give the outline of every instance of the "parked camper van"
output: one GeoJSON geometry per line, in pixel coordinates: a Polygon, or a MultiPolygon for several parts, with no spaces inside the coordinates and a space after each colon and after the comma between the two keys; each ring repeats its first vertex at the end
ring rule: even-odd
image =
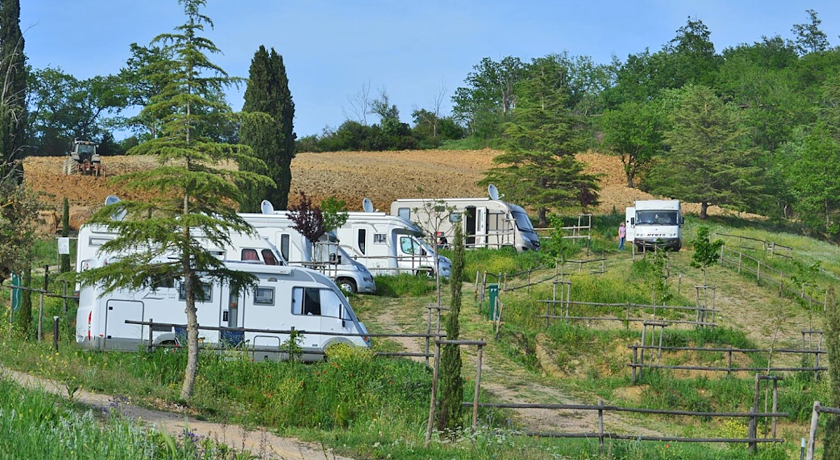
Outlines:
{"type": "MultiPolygon", "coordinates": [[[[400,273],[433,273],[435,269],[434,250],[422,239],[423,231],[411,222],[397,216],[389,215],[383,212],[373,212],[372,205],[366,204],[366,208],[371,212],[349,212],[347,221],[336,232],[341,246],[357,261],[365,265],[375,275],[394,275],[400,273]]],[[[443,256],[438,256],[438,266],[441,277],[450,277],[451,261],[443,256]]]]}
{"type": "MultiPolygon", "coordinates": [[[[240,262],[226,262],[228,268],[253,274],[259,280],[255,289],[239,294],[231,291],[228,285],[215,284],[207,286],[204,298],[197,299],[198,325],[224,328],[219,331],[199,329],[203,344],[242,345],[255,361],[287,359],[282,347],[290,335],[264,331],[304,331],[300,345],[303,359],[309,361],[321,360],[326,349],[335,344],[342,343],[369,348],[369,338],[343,334],[367,334],[366,328],[360,323],[347,300],[334,283],[321,273],[301,267],[277,266],[240,262]],[[258,329],[264,332],[247,332],[242,329],[258,329]]],[[[122,290],[104,294],[94,285],[81,289],[76,324],[76,342],[85,349],[137,351],[139,346],[148,345],[149,326],[126,324],[126,320],[160,323],[186,324],[183,286],[176,282],[170,285],[134,292],[122,290]]],[[[153,344],[175,344],[187,333],[179,327],[154,326],[151,331],[153,344]]]]}
{"type": "Polygon", "coordinates": [[[649,247],[669,248],[679,252],[681,245],[681,227],[684,223],[679,200],[642,200],[634,202],[634,207],[627,207],[625,219],[626,233],[626,240],[631,244],[635,244],[639,250],[649,247]]]}
{"type": "Polygon", "coordinates": [[[451,242],[456,225],[461,225],[465,236],[467,248],[500,248],[506,246],[514,247],[521,252],[528,250],[539,250],[540,242],[532,224],[523,208],[500,200],[496,189],[492,184],[489,188],[490,198],[399,199],[391,204],[390,214],[418,224],[428,235],[434,235],[436,231],[441,233],[438,238],[442,237],[451,242]]]}
{"type": "Polygon", "coordinates": [[[353,293],[376,293],[376,287],[373,277],[364,264],[357,262],[339,246],[334,235],[326,235],[314,247],[305,237],[292,227],[293,223],[288,215],[288,211],[275,211],[269,202],[263,201],[263,214],[240,214],[262,237],[266,238],[277,247],[283,258],[291,265],[302,265],[322,271],[344,290],[353,293]]]}
{"type": "MultiPolygon", "coordinates": [[[[271,243],[264,238],[236,233],[230,235],[231,245],[225,248],[217,247],[206,247],[210,252],[222,260],[258,262],[268,265],[285,265],[284,260],[271,243]]],[[[93,225],[84,225],[79,229],[77,252],[76,271],[79,272],[92,263],[96,264],[97,259],[108,258],[98,252],[102,245],[108,241],[115,239],[119,235],[103,226],[93,225]]],[[[210,246],[209,242],[206,246],[210,246]]]]}

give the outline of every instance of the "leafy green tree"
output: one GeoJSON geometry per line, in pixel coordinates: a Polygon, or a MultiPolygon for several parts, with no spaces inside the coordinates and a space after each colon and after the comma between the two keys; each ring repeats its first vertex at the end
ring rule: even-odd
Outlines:
{"type": "Polygon", "coordinates": [[[691,266],[695,268],[700,268],[703,272],[703,284],[706,285],[706,268],[719,262],[720,258],[720,248],[724,245],[724,241],[719,239],[712,242],[709,235],[710,233],[709,227],[705,226],[698,227],[696,238],[693,242],[695,252],[692,257],[691,266]]]}
{"type": "MultiPolygon", "coordinates": [[[[455,431],[461,426],[463,410],[462,406],[464,389],[461,373],[462,363],[459,345],[444,345],[441,356],[441,390],[440,409],[437,413],[437,427],[439,431],[450,430],[455,431]]],[[[446,318],[446,340],[459,340],[460,326],[459,319],[462,300],[462,290],[465,262],[465,250],[463,230],[460,226],[455,226],[450,284],[451,288],[451,297],[450,310],[446,318]]]]}
{"type": "Polygon", "coordinates": [[[575,159],[575,153],[581,149],[582,143],[580,136],[581,123],[566,106],[565,89],[559,64],[549,59],[537,59],[531,67],[540,67],[543,71],[531,70],[533,77],[522,82],[516,110],[510,122],[505,125],[504,153],[494,158],[495,167],[488,170],[480,183],[486,185],[492,182],[504,190],[510,200],[538,208],[541,225],[547,224],[546,214],[548,209],[558,209],[569,206],[587,207],[596,204],[598,187],[595,176],[585,173],[583,164],[575,159]]]}
{"type": "Polygon", "coordinates": [[[14,170],[15,180],[18,184],[23,181],[22,166],[14,161],[23,159],[22,149],[25,143],[25,132],[27,116],[26,91],[27,70],[25,63],[24,46],[25,42],[20,28],[20,0],[1,0],[0,5],[0,77],[4,83],[0,97],[0,181],[14,170]]]}
{"type": "Polygon", "coordinates": [[[321,210],[324,222],[324,227],[327,232],[333,231],[345,224],[348,218],[347,205],[345,201],[331,196],[321,201],[319,206],[321,210]]]}
{"type": "Polygon", "coordinates": [[[141,201],[124,201],[106,206],[92,216],[89,223],[104,226],[120,236],[102,245],[102,251],[111,254],[130,253],[131,257],[118,258],[105,266],[85,271],[78,276],[83,285],[99,285],[106,293],[120,288],[137,290],[150,287],[161,280],[180,280],[184,286],[187,327],[187,362],[180,397],[187,402],[191,396],[198,368],[198,332],[196,298],[202,294],[202,280],[214,283],[228,283],[233,291],[240,291],[256,283],[252,275],[232,270],[204,248],[198,236],[215,246],[228,246],[231,233],[249,233],[254,231],[230,206],[241,199],[241,193],[234,184],[238,180],[248,180],[257,183],[271,183],[269,178],[247,171],[216,166],[227,161],[244,163],[253,160],[247,147],[220,143],[208,138],[205,124],[214,122],[213,114],[226,113],[230,116],[230,108],[214,98],[232,79],[207,56],[220,52],[213,42],[201,35],[206,25],[212,26],[211,20],[200,12],[206,0],[178,0],[183,6],[187,21],[173,32],[157,36],[152,43],[163,45],[174,60],[164,68],[168,73],[157,77],[167,82],[144,109],[151,118],[168,113],[161,123],[159,136],[133,148],[130,153],[156,155],[161,165],[153,170],[130,173],[116,178],[129,190],[141,189],[155,194],[141,201]],[[113,220],[112,215],[124,212],[123,220],[113,220]]]}
{"type": "Polygon", "coordinates": [[[470,135],[483,139],[492,139],[498,137],[502,130],[501,126],[511,116],[516,103],[515,86],[523,79],[525,66],[519,58],[508,56],[497,62],[489,58],[483,58],[466,77],[464,87],[457,88],[453,97],[453,115],[458,122],[466,125],[470,135]]]}
{"type": "Polygon", "coordinates": [[[30,250],[34,237],[34,224],[37,214],[38,204],[33,195],[22,186],[17,184],[16,179],[12,174],[0,181],[0,284],[10,277],[11,272],[21,272],[26,266],[30,257],[30,250]]]}
{"type": "Polygon", "coordinates": [[[610,151],[619,155],[624,168],[628,187],[634,188],[634,178],[639,169],[646,167],[655,156],[662,150],[663,138],[664,118],[659,107],[654,103],[625,102],[615,109],[605,111],[601,119],[601,129],[603,133],[603,144],[610,151]]]}
{"type": "Polygon", "coordinates": [[[763,197],[763,171],[756,163],[758,151],[750,139],[742,122],[740,109],[732,104],[724,104],[709,87],[690,85],[678,92],[676,106],[670,115],[671,128],[665,133],[665,143],[670,149],[667,154],[655,163],[646,181],[653,193],[685,201],[701,203],[700,219],[706,219],[709,204],[726,205],[741,209],[763,197]]]}
{"type": "Polygon", "coordinates": [[[243,112],[261,112],[269,117],[252,117],[243,121],[239,134],[242,142],[252,148],[256,156],[266,164],[265,171],[256,171],[272,178],[277,186],[266,188],[258,188],[243,184],[247,196],[241,207],[244,212],[258,212],[260,202],[265,198],[279,209],[287,209],[291,180],[291,162],[295,155],[295,134],[293,130],[294,106],[282,57],[272,48],[269,53],[264,46],[260,46],[251,62],[243,112]]]}
{"type": "Polygon", "coordinates": [[[127,106],[127,90],[116,76],[97,76],[83,81],[63,72],[60,68],[48,68],[36,70],[29,75],[30,120],[29,143],[32,153],[38,155],[60,155],[67,151],[73,139],[98,140],[108,128],[109,120],[127,106]]]}
{"type": "Polygon", "coordinates": [[[816,11],[812,9],[805,10],[808,15],[810,23],[794,24],[791,30],[796,37],[794,41],[798,52],[802,55],[822,52],[827,50],[829,46],[827,35],[820,28],[821,21],[816,11]]]}
{"type": "Polygon", "coordinates": [[[671,88],[680,88],[687,84],[700,84],[710,86],[714,86],[718,69],[721,63],[720,56],[716,55],[714,45],[710,39],[711,33],[707,26],[699,19],[692,20],[689,16],[686,24],[677,30],[677,35],[662,49],[666,54],[666,64],[662,69],[666,87],[671,88]]]}
{"type": "MultiPolygon", "coordinates": [[[[127,92],[127,102],[129,106],[144,107],[149,104],[154,96],[162,91],[168,80],[165,76],[169,74],[173,60],[170,49],[162,46],[141,46],[133,42],[130,46],[131,56],[127,59],[126,64],[120,71],[118,75],[127,92]]],[[[141,112],[136,115],[123,119],[121,124],[134,132],[150,138],[156,138],[161,120],[157,118],[149,118],[150,112],[141,112]]]]}

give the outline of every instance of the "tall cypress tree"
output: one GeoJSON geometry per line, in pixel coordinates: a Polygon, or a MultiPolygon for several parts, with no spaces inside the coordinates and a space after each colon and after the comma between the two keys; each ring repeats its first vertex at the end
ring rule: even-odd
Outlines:
{"type": "Polygon", "coordinates": [[[243,112],[261,112],[271,117],[247,117],[243,121],[240,133],[242,142],[252,148],[255,156],[265,163],[265,170],[255,171],[266,175],[274,180],[276,187],[257,187],[250,184],[241,184],[247,198],[241,203],[241,210],[247,212],[258,212],[260,200],[267,199],[278,209],[287,209],[291,178],[291,162],[295,154],[295,134],[293,130],[294,105],[288,85],[288,80],[282,57],[272,48],[269,53],[264,46],[260,46],[252,60],[243,108],[243,112]]]}
{"type": "MultiPolygon", "coordinates": [[[[461,375],[462,363],[459,345],[445,345],[442,351],[441,362],[441,390],[440,409],[437,413],[437,427],[439,431],[450,430],[456,430],[461,424],[463,411],[462,407],[464,387],[461,375]]],[[[460,333],[459,317],[462,297],[461,292],[465,261],[465,254],[464,237],[462,228],[459,224],[455,229],[450,282],[451,286],[451,301],[450,310],[446,318],[446,328],[447,340],[458,340],[460,333]]]]}
{"type": "Polygon", "coordinates": [[[22,159],[22,148],[25,139],[26,111],[26,77],[24,47],[24,40],[20,27],[20,0],[0,0],[0,80],[4,83],[0,101],[0,150],[0,179],[5,178],[12,168],[16,170],[18,183],[22,183],[22,167],[19,163],[16,168],[12,165],[14,160],[22,159]]]}

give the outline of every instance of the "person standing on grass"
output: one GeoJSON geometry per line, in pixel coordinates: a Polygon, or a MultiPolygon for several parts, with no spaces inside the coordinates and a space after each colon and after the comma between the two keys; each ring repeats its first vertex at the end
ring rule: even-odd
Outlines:
{"type": "Polygon", "coordinates": [[[619,227],[618,232],[619,242],[618,249],[623,251],[626,248],[624,248],[626,237],[626,231],[625,224],[626,223],[622,222],[619,227]]]}

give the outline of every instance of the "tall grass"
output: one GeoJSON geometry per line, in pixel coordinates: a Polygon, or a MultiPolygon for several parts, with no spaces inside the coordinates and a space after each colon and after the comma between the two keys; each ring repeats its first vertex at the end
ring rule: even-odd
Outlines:
{"type": "Polygon", "coordinates": [[[80,412],[64,399],[36,390],[26,390],[4,379],[0,379],[0,459],[73,459],[86,460],[91,458],[120,460],[131,458],[158,459],[207,459],[250,458],[244,454],[235,454],[227,447],[206,439],[202,439],[192,433],[186,433],[176,438],[122,418],[117,411],[105,417],[104,422],[91,411],[80,412]]]}

